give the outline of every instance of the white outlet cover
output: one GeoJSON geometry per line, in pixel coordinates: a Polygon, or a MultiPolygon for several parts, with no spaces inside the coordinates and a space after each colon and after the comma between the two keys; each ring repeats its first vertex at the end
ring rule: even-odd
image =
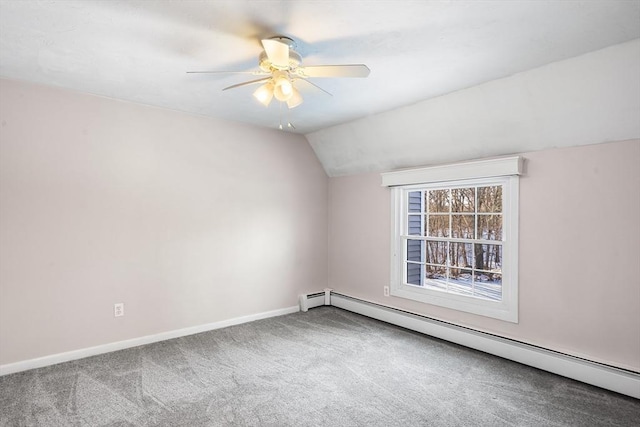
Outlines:
{"type": "Polygon", "coordinates": [[[114,305],[114,317],[119,317],[124,315],[124,304],[122,303],[117,303],[115,304],[114,305]]]}

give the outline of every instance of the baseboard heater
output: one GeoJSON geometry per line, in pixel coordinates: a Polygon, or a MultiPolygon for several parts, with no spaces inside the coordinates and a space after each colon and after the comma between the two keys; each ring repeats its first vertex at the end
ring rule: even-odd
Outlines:
{"type": "Polygon", "coordinates": [[[320,292],[308,294],[303,294],[299,296],[299,301],[300,311],[304,312],[308,312],[308,309],[326,305],[330,305],[330,300],[331,290],[327,288],[324,292],[320,292]]]}
{"type": "Polygon", "coordinates": [[[323,292],[300,296],[300,307],[302,311],[323,305],[330,305],[405,328],[491,354],[599,387],[640,399],[640,374],[630,371],[573,356],[468,328],[424,316],[345,295],[327,289],[323,292]]]}

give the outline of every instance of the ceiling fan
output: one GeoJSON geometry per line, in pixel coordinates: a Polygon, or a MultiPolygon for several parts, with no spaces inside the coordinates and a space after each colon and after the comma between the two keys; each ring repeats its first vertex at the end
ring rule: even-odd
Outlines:
{"type": "Polygon", "coordinates": [[[250,74],[264,77],[254,80],[244,82],[224,88],[226,90],[254,84],[262,84],[252,95],[265,106],[269,105],[274,97],[279,101],[287,104],[290,109],[299,106],[303,101],[302,95],[295,85],[298,81],[310,84],[330,95],[332,95],[307,79],[312,78],[343,77],[367,77],[370,72],[369,68],[363,64],[301,66],[302,62],[301,55],[295,51],[295,42],[290,38],[281,36],[260,40],[264,49],[258,59],[259,70],[253,71],[190,71],[186,73],[229,73],[250,74]]]}

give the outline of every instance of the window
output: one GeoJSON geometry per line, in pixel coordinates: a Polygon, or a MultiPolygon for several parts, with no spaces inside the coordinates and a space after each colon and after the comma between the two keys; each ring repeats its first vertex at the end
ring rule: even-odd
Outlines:
{"type": "Polygon", "coordinates": [[[518,177],[522,163],[520,157],[460,164],[447,167],[428,168],[383,174],[384,184],[393,186],[392,268],[391,295],[505,320],[517,323],[517,255],[518,177]]]}

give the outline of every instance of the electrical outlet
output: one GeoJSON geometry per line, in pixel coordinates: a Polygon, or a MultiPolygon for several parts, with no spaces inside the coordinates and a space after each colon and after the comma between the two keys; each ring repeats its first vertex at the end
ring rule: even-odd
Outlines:
{"type": "Polygon", "coordinates": [[[117,317],[124,316],[124,303],[118,303],[114,304],[114,317],[117,317]]]}
{"type": "Polygon", "coordinates": [[[384,294],[385,298],[386,297],[390,296],[390,291],[389,286],[384,286],[383,290],[384,294]]]}

